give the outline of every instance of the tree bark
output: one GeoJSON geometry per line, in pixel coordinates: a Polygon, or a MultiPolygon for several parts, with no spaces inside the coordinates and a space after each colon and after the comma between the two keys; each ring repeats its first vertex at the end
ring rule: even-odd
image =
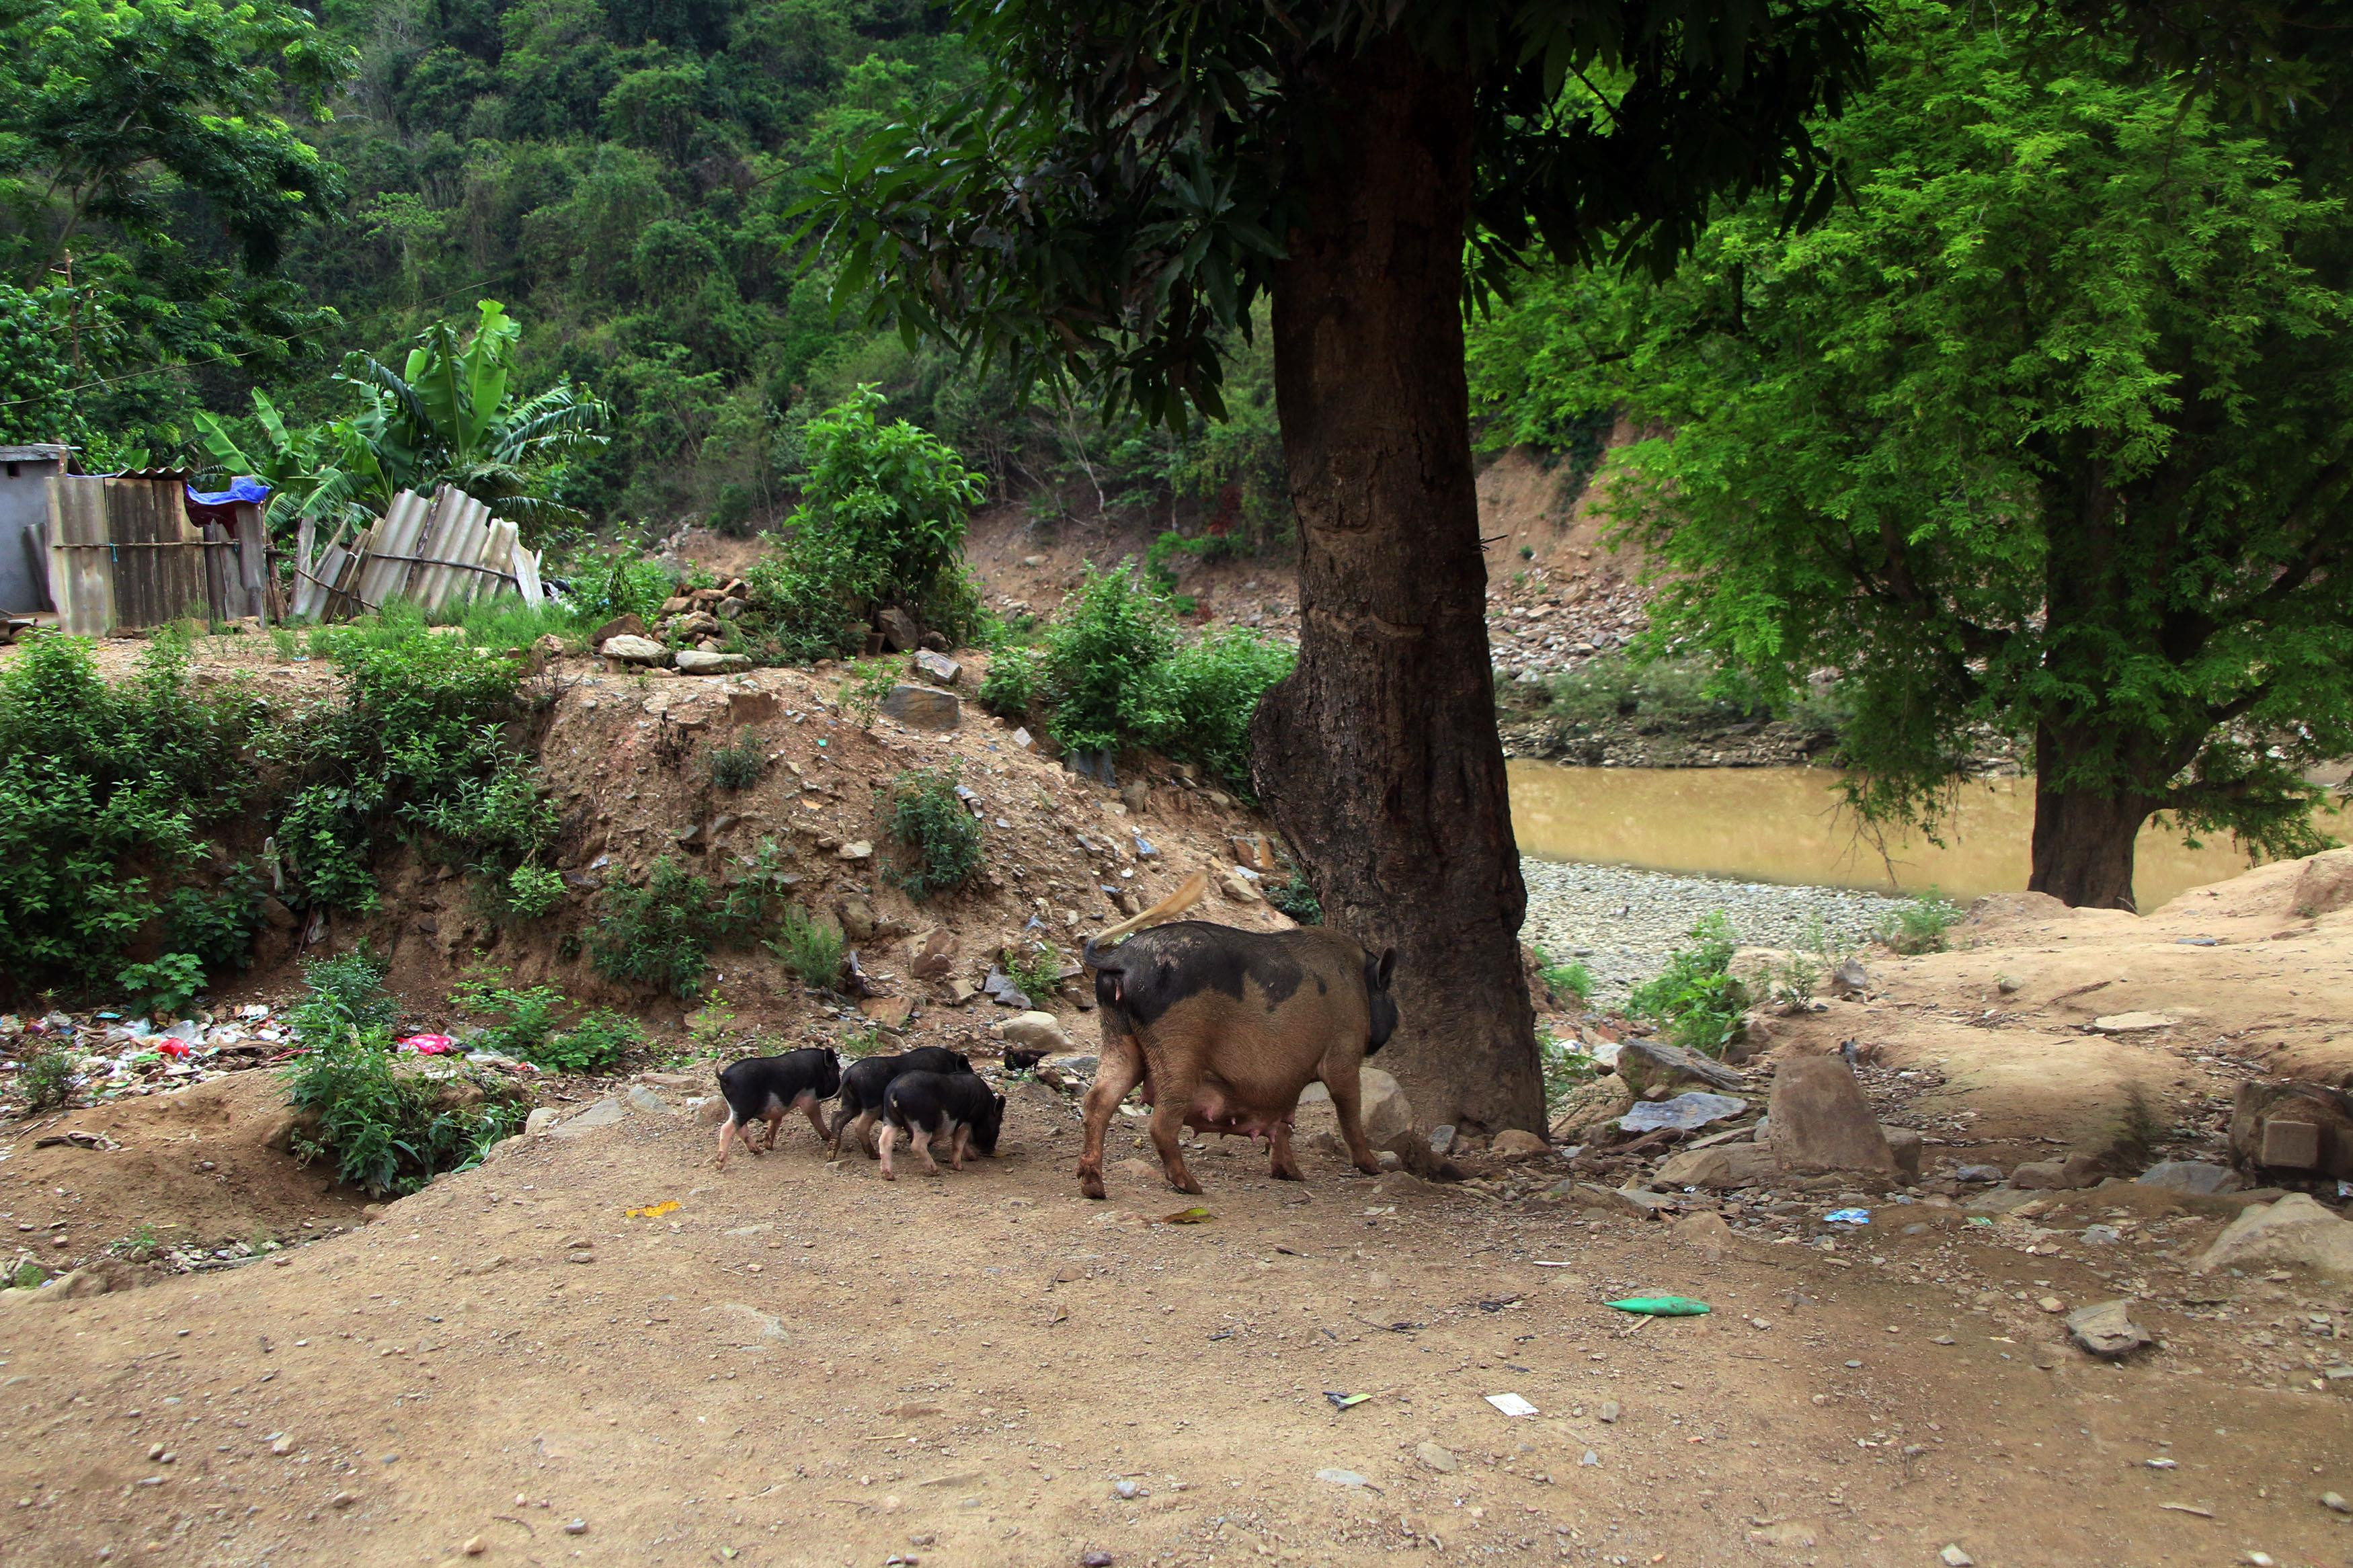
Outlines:
{"type": "Polygon", "coordinates": [[[1399,1078],[1423,1125],[1542,1129],[1542,1079],[1516,938],[1526,903],[1512,828],[1484,618],[1485,577],[1472,461],[1461,306],[1467,199],[1472,177],[1472,87],[1466,76],[1430,65],[1397,38],[1354,58],[1320,58],[1303,74],[1323,99],[1324,135],[1297,188],[1305,208],[1272,289],[1276,387],[1288,475],[1301,536],[1302,652],[1296,672],[1269,693],[1254,721],[1254,779],[1275,820],[1307,861],[1330,922],[1375,949],[1395,946],[1401,1029],[1376,1063],[1399,1078]]]}
{"type": "Polygon", "coordinates": [[[2052,725],[2043,725],[2037,731],[2037,784],[2029,889],[2052,895],[2072,907],[2094,907],[2137,910],[2133,890],[2137,834],[2157,804],[2139,794],[2108,794],[2045,782],[2064,777],[2070,749],[2067,736],[2052,725]]]}

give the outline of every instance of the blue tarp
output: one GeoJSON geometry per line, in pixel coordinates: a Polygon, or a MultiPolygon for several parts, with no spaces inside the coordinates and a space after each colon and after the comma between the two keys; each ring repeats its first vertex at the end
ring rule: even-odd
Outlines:
{"type": "Polygon", "coordinates": [[[272,494],[271,488],[250,477],[237,477],[226,491],[201,494],[191,485],[186,487],[189,500],[202,506],[223,506],[234,503],[261,504],[272,494]]]}

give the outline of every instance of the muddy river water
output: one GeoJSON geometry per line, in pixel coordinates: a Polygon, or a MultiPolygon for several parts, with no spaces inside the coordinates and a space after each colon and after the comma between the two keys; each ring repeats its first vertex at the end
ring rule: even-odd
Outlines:
{"type": "MultiPolygon", "coordinates": [[[[1876,843],[1841,805],[1837,771],[1813,768],[1698,769],[1589,768],[1516,759],[1509,763],[1514,827],[1522,854],[1543,859],[1617,865],[1789,884],[1813,884],[1915,894],[1933,888],[1956,901],[2026,887],[2033,804],[2031,780],[2007,779],[1967,785],[1938,846],[1912,836],[1876,843]]],[[[2137,896],[2142,910],[2152,910],[2189,888],[2228,879],[2247,868],[2248,858],[2226,835],[2192,848],[2170,827],[2152,826],[2142,830],[2137,851],[2137,896]]],[[[2341,839],[2353,836],[2353,821],[2327,814],[2321,827],[2341,839]]]]}

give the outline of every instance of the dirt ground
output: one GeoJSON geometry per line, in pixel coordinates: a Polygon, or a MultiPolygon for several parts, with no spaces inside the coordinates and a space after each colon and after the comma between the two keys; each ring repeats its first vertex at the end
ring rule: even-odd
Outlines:
{"type": "Polygon", "coordinates": [[[1162,1223],[1185,1204],[1137,1159],[1113,1165],[1108,1204],[1075,1194],[1076,1113],[1060,1094],[1018,1084],[999,1159],[886,1184],[859,1154],[829,1167],[803,1125],[773,1154],[710,1170],[710,1129],[685,1112],[633,1109],[608,1127],[519,1141],[348,1233],[237,1269],[79,1300],[0,1296],[2,1558],[24,1563],[442,1563],[478,1544],[483,1563],[991,1563],[1373,1562],[1407,1551],[1456,1562],[1933,1563],[1949,1544],[1979,1564],[2344,1563],[2353,1528],[2317,1500],[2353,1479],[2353,1405],[2315,1370],[2352,1330],[2341,1288],[2186,1271],[2223,1220],[2159,1198],[2128,1209],[2074,1194],[2075,1215],[1982,1224],[1940,1199],[1878,1207],[1867,1230],[1827,1237],[1815,1202],[1804,1235],[1779,1245],[1390,1176],[1356,1177],[1317,1139],[1327,1108],[1303,1112],[1305,1185],[1277,1184],[1238,1142],[1201,1156],[1206,1223],[1162,1223]],[[2053,1310],[2126,1293],[2162,1347],[2118,1368],[2066,1347],[2053,1310]],[[1642,1320],[1602,1303],[1662,1291],[1707,1300],[1707,1318],[1642,1320]],[[2075,1235],[2084,1219],[2129,1215],[2126,1257],[2075,1235]],[[1536,1406],[1514,1419],[1485,1402],[1505,1393],[1536,1406]]]}

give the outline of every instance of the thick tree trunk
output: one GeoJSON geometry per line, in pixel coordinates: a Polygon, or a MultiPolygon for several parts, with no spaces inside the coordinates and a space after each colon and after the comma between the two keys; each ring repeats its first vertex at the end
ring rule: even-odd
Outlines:
{"type": "Polygon", "coordinates": [[[1532,1014],[1516,947],[1525,899],[1512,829],[1483,615],[1485,583],[1470,445],[1460,298],[1472,138],[1470,84],[1393,41],[1355,59],[1330,59],[1311,69],[1327,106],[1328,142],[1311,156],[1303,224],[1291,234],[1273,294],[1276,384],[1288,473],[1302,537],[1300,666],[1262,704],[1254,725],[1256,781],[1277,822],[1307,859],[1330,922],[1375,948],[1395,945],[1401,1029],[1376,1063],[1400,1079],[1423,1125],[1540,1129],[1544,1108],[1532,1014]]]}
{"type": "Polygon", "coordinates": [[[2044,782],[2063,777],[2070,748],[2066,737],[2047,724],[2038,731],[2036,807],[2031,839],[2030,890],[2049,893],[2071,906],[2137,910],[2133,890],[2137,834],[2155,808],[2155,801],[2136,794],[2112,795],[2044,782]]]}

